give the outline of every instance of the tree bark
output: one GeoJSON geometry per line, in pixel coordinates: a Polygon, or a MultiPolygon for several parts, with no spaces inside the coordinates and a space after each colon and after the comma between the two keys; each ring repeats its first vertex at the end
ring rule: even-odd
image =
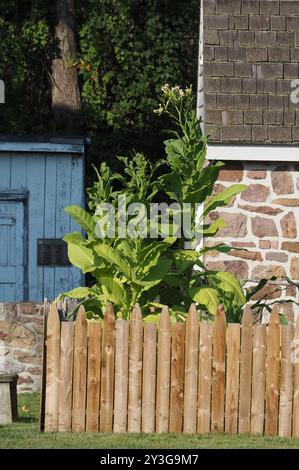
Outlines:
{"type": "Polygon", "coordinates": [[[56,0],[56,18],[54,30],[54,54],[52,62],[52,108],[57,125],[60,129],[69,133],[76,133],[77,121],[77,113],[80,106],[80,97],[77,71],[72,65],[76,58],[75,20],[75,11],[74,0],[56,0]]]}

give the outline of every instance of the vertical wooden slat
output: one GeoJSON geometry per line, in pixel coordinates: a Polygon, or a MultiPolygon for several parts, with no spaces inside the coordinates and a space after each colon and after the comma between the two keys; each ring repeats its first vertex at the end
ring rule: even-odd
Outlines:
{"type": "Polygon", "coordinates": [[[170,329],[170,320],[167,306],[163,307],[159,324],[158,333],[158,347],[157,370],[157,387],[156,410],[156,432],[161,433],[168,432],[169,426],[169,406],[170,398],[169,394],[170,390],[170,346],[171,342],[170,329]]]}
{"type": "Polygon", "coordinates": [[[265,434],[276,436],[277,435],[278,423],[278,408],[279,386],[279,371],[280,349],[280,322],[278,310],[273,309],[267,331],[267,350],[266,365],[267,369],[266,386],[266,405],[265,428],[265,434]]]}
{"type": "Polygon", "coordinates": [[[126,432],[127,428],[128,391],[128,377],[129,343],[129,323],[123,319],[118,319],[116,323],[115,352],[115,384],[114,407],[114,423],[113,428],[114,432],[126,432]]]}
{"type": "Polygon", "coordinates": [[[100,391],[100,378],[101,356],[101,324],[98,322],[89,322],[88,327],[88,345],[87,368],[87,389],[86,412],[86,432],[97,432],[99,429],[99,413],[100,391]]]}
{"type": "Polygon", "coordinates": [[[109,304],[104,317],[102,337],[102,363],[101,386],[100,423],[100,432],[111,432],[113,428],[113,408],[114,386],[114,365],[115,343],[115,317],[112,304],[109,304]]]}
{"type": "Polygon", "coordinates": [[[239,433],[250,433],[250,418],[251,396],[251,385],[252,363],[253,332],[253,320],[251,310],[249,306],[247,306],[242,318],[241,337],[240,371],[240,381],[239,404],[239,433]]]}
{"type": "Polygon", "coordinates": [[[171,381],[170,404],[170,417],[169,432],[174,432],[178,433],[182,432],[183,422],[184,392],[184,361],[185,339],[185,323],[175,323],[172,328],[171,362],[171,381]]]}
{"type": "Polygon", "coordinates": [[[142,380],[142,341],[143,333],[142,314],[139,306],[137,303],[134,307],[130,323],[130,340],[129,363],[129,385],[128,408],[128,432],[140,432],[141,428],[141,402],[142,380]]]}
{"type": "Polygon", "coordinates": [[[43,327],[42,350],[42,354],[41,377],[41,383],[40,406],[40,420],[39,424],[41,433],[45,430],[45,412],[46,390],[46,349],[47,327],[47,323],[49,304],[46,298],[43,305],[43,327]]]}
{"type": "Polygon", "coordinates": [[[212,390],[212,407],[211,430],[220,432],[224,430],[224,405],[225,383],[225,364],[226,342],[226,320],[223,307],[219,306],[217,310],[214,322],[213,335],[213,367],[212,390]]]}
{"type": "Polygon", "coordinates": [[[290,437],[292,433],[292,416],[293,394],[293,374],[292,351],[294,336],[294,329],[293,322],[289,321],[288,325],[281,325],[281,382],[280,393],[279,416],[279,436],[284,437],[290,437]]]}
{"type": "Polygon", "coordinates": [[[73,364],[73,346],[74,326],[73,322],[67,322],[63,321],[61,325],[60,371],[59,396],[59,419],[58,432],[64,432],[71,431],[72,411],[72,386],[73,364]]]}
{"type": "Polygon", "coordinates": [[[198,360],[199,338],[199,330],[198,313],[194,304],[193,303],[190,307],[187,318],[186,327],[186,336],[185,359],[185,379],[184,402],[184,414],[183,429],[184,433],[196,433],[197,417],[197,396],[198,374],[198,360]]]}
{"type": "Polygon", "coordinates": [[[299,437],[299,316],[297,316],[295,327],[293,346],[292,355],[292,361],[294,365],[294,377],[293,410],[293,428],[292,435],[295,437],[299,437]]]}
{"type": "Polygon", "coordinates": [[[60,321],[56,306],[53,302],[51,306],[47,323],[47,349],[46,372],[46,392],[45,415],[45,432],[53,432],[58,430],[58,415],[59,393],[59,371],[60,349],[60,321]]]}
{"type": "Polygon", "coordinates": [[[156,358],[157,336],[157,328],[156,324],[145,323],[144,326],[144,339],[143,362],[143,373],[142,396],[142,432],[149,433],[155,433],[155,402],[156,380],[156,358]]]}
{"type": "Polygon", "coordinates": [[[206,433],[210,431],[211,417],[211,395],[212,373],[212,352],[213,330],[212,325],[206,322],[202,322],[200,325],[200,337],[199,360],[199,373],[198,396],[198,416],[197,433],[206,433]]]}
{"type": "Polygon", "coordinates": [[[255,325],[253,328],[253,351],[252,374],[252,394],[251,417],[251,432],[254,434],[262,434],[264,427],[264,412],[265,390],[265,369],[266,347],[266,325],[255,325]]]}
{"type": "Polygon", "coordinates": [[[83,432],[85,429],[86,405],[86,387],[87,365],[87,324],[85,310],[83,306],[80,306],[75,323],[74,332],[74,360],[73,383],[73,403],[72,426],[72,430],[75,432],[83,432]]]}
{"type": "Polygon", "coordinates": [[[238,427],[238,404],[239,382],[239,371],[240,349],[240,324],[228,324],[227,339],[227,362],[226,385],[226,395],[225,418],[225,431],[231,433],[237,433],[238,427]]]}

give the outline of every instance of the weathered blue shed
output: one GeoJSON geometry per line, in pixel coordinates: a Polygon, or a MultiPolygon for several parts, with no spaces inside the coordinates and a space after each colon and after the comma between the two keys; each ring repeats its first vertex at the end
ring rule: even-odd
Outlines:
{"type": "Polygon", "coordinates": [[[80,271],[69,264],[67,256],[66,245],[61,239],[68,231],[78,231],[78,227],[64,211],[65,206],[73,204],[83,205],[84,197],[84,139],[41,139],[28,141],[16,139],[9,139],[2,136],[0,140],[0,302],[17,301],[42,301],[44,297],[52,299],[63,292],[81,284],[83,280],[80,271]]]}

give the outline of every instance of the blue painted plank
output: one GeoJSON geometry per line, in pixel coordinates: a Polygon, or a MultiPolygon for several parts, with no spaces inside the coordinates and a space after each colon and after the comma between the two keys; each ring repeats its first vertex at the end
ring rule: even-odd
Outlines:
{"type": "Polygon", "coordinates": [[[0,283],[5,284],[11,283],[15,283],[16,273],[16,268],[11,266],[6,266],[8,267],[1,267],[0,274],[0,283]]]}
{"type": "Polygon", "coordinates": [[[10,189],[11,168],[11,154],[7,152],[5,152],[0,154],[0,189],[10,189]]]}
{"type": "Polygon", "coordinates": [[[29,301],[43,301],[43,268],[37,266],[37,241],[39,238],[43,238],[44,228],[44,201],[45,193],[44,189],[45,179],[45,155],[35,154],[27,156],[27,187],[29,191],[29,240],[28,247],[29,251],[28,256],[28,274],[29,296],[29,301]]]}
{"type": "MultiPolygon", "coordinates": [[[[72,167],[71,190],[71,205],[78,205],[84,208],[84,192],[83,169],[83,159],[78,156],[73,156],[72,161],[72,167]]],[[[78,268],[72,267],[69,274],[70,290],[78,286],[84,285],[84,277],[81,272],[78,268]]],[[[70,231],[80,231],[77,223],[70,217],[70,231]]]]}
{"type": "MultiPolygon", "coordinates": [[[[57,174],[57,156],[54,154],[46,154],[46,170],[45,193],[44,227],[44,238],[55,238],[56,226],[56,188],[58,175],[57,174]]],[[[55,267],[43,267],[44,285],[43,296],[52,301],[55,297],[55,267]]]]}
{"type": "MultiPolygon", "coordinates": [[[[70,205],[71,197],[71,158],[61,155],[57,161],[57,176],[58,174],[56,193],[56,238],[61,238],[69,232],[70,224],[70,216],[63,210],[66,206],[70,205]]],[[[69,279],[70,267],[55,267],[55,297],[68,290],[69,290],[69,279]]]]}
{"type": "Polygon", "coordinates": [[[15,301],[24,301],[24,207],[23,203],[17,203],[16,206],[16,225],[14,229],[14,238],[15,248],[13,251],[14,253],[12,262],[14,261],[16,268],[15,291],[15,301]]]}
{"type": "Polygon", "coordinates": [[[11,188],[15,189],[26,188],[27,186],[27,159],[28,155],[24,153],[12,153],[11,158],[11,188]]]}
{"type": "Polygon", "coordinates": [[[14,283],[10,284],[4,284],[3,289],[4,287],[3,297],[4,295],[4,301],[7,302],[13,302],[17,300],[18,302],[18,299],[16,299],[16,287],[14,283]]]}

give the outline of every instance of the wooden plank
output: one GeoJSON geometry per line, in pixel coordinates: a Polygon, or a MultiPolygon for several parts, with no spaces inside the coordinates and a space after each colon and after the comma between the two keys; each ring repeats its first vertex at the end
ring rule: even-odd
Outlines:
{"type": "Polygon", "coordinates": [[[197,396],[198,374],[198,361],[199,339],[199,330],[198,313],[195,304],[192,304],[189,310],[186,323],[186,336],[185,359],[185,379],[184,402],[184,412],[183,429],[184,433],[196,433],[197,419],[197,396]]]}
{"type": "Polygon", "coordinates": [[[49,308],[49,304],[46,298],[43,305],[43,328],[42,349],[42,353],[41,376],[41,381],[40,404],[40,419],[39,423],[41,432],[45,431],[45,410],[46,388],[46,350],[47,328],[47,323],[49,308]]]}
{"type": "Polygon", "coordinates": [[[102,360],[101,383],[100,419],[100,432],[112,432],[113,428],[113,408],[114,386],[114,366],[115,344],[115,317],[112,304],[109,303],[106,310],[103,323],[102,342],[102,360]]]}
{"type": "Polygon", "coordinates": [[[59,415],[58,432],[64,432],[71,431],[72,425],[71,426],[72,416],[72,396],[73,362],[73,351],[74,329],[74,323],[65,321],[61,323],[60,357],[60,371],[59,394],[59,415]]]}
{"type": "Polygon", "coordinates": [[[93,321],[88,323],[88,344],[87,367],[87,389],[86,412],[86,432],[98,432],[99,428],[99,418],[100,396],[100,378],[101,356],[101,323],[93,321]]]}
{"type": "Polygon", "coordinates": [[[155,433],[155,402],[156,380],[156,372],[157,368],[156,361],[157,337],[157,328],[156,324],[144,323],[144,339],[143,362],[143,373],[142,396],[142,432],[149,433],[155,433]]]}
{"type": "Polygon", "coordinates": [[[238,404],[239,382],[239,372],[240,350],[240,325],[231,323],[228,324],[227,339],[227,360],[226,383],[226,394],[225,417],[225,431],[229,433],[237,433],[238,427],[238,404]]]}
{"type": "Polygon", "coordinates": [[[267,331],[267,355],[266,364],[267,368],[266,387],[266,405],[265,428],[265,434],[276,436],[277,435],[278,421],[278,409],[279,387],[279,371],[280,349],[280,322],[278,310],[273,309],[267,331]]]}
{"type": "Polygon", "coordinates": [[[170,320],[168,311],[168,307],[164,306],[162,310],[158,331],[158,347],[157,370],[157,385],[156,408],[156,432],[161,433],[168,432],[169,426],[170,381],[170,346],[171,342],[170,329],[170,320]]]}
{"type": "Polygon", "coordinates": [[[85,310],[83,306],[80,306],[75,323],[74,332],[74,360],[73,383],[73,407],[72,426],[72,430],[76,432],[83,432],[85,429],[86,405],[86,388],[87,366],[87,324],[85,310]]]}
{"type": "Polygon", "coordinates": [[[224,430],[224,405],[225,383],[225,366],[226,344],[226,320],[224,310],[221,305],[217,310],[214,322],[213,335],[213,367],[212,390],[212,406],[211,427],[212,431],[216,431],[220,432],[224,430]]]}
{"type": "Polygon", "coordinates": [[[212,352],[213,330],[212,325],[206,322],[202,322],[200,325],[200,334],[199,357],[199,369],[198,392],[198,412],[197,433],[205,433],[210,431],[211,419],[211,396],[212,374],[212,352]]]}
{"type": "Polygon", "coordinates": [[[170,404],[170,417],[169,432],[173,432],[178,433],[182,432],[183,426],[184,395],[184,374],[185,352],[185,323],[174,323],[172,330],[171,361],[171,381],[170,404]]]}
{"type": "MultiPolygon", "coordinates": [[[[56,197],[57,173],[57,155],[53,154],[47,154],[45,162],[46,167],[45,192],[46,195],[44,209],[44,238],[55,238],[55,223],[52,222],[56,220],[56,197]]],[[[44,286],[44,296],[50,299],[55,298],[55,268],[43,266],[44,286]]]]}
{"type": "Polygon", "coordinates": [[[279,415],[279,429],[278,434],[282,437],[290,437],[292,433],[292,415],[293,393],[293,374],[292,351],[294,336],[294,326],[291,320],[287,325],[281,325],[281,383],[280,392],[279,415]]]}
{"type": "Polygon", "coordinates": [[[0,167],[0,189],[9,189],[11,188],[10,183],[11,185],[11,153],[9,152],[1,152],[0,167]]]}
{"type": "Polygon", "coordinates": [[[262,434],[264,427],[264,412],[265,390],[265,369],[266,347],[266,325],[262,324],[253,326],[253,351],[252,374],[252,394],[251,417],[251,433],[256,434],[262,434]]]}
{"type": "Polygon", "coordinates": [[[294,338],[292,354],[292,361],[294,365],[294,383],[293,404],[293,426],[292,435],[295,437],[299,437],[299,315],[297,317],[295,325],[294,338]]]}
{"type": "Polygon", "coordinates": [[[115,355],[115,385],[114,408],[114,426],[113,428],[114,432],[126,432],[127,428],[128,391],[128,376],[129,344],[129,323],[123,319],[118,319],[116,323],[115,355]]]}
{"type": "Polygon", "coordinates": [[[130,323],[130,341],[129,364],[129,384],[128,407],[128,432],[140,432],[141,428],[141,402],[142,380],[142,345],[143,335],[142,314],[139,306],[137,303],[134,307],[130,323]]]}
{"type": "Polygon", "coordinates": [[[240,381],[239,404],[239,433],[250,433],[250,419],[251,397],[251,386],[252,364],[253,333],[253,320],[251,310],[248,305],[245,309],[242,319],[241,338],[240,370],[240,381]]]}
{"type": "Polygon", "coordinates": [[[59,389],[59,371],[60,349],[60,321],[57,310],[56,305],[52,303],[48,317],[47,328],[47,348],[46,371],[46,392],[45,415],[45,432],[53,432],[58,430],[58,411],[59,389]]]}

